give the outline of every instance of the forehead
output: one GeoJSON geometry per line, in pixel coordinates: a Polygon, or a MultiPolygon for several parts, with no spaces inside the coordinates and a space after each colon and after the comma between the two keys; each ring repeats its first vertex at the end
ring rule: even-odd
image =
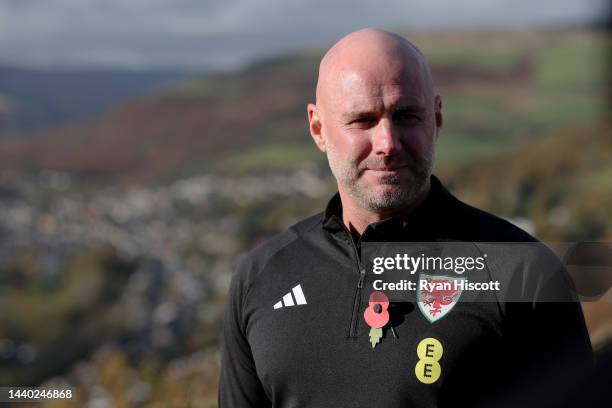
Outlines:
{"type": "Polygon", "coordinates": [[[343,113],[347,111],[378,110],[404,104],[412,104],[425,105],[427,94],[422,76],[415,67],[403,67],[399,69],[390,65],[377,70],[357,69],[340,71],[330,89],[331,110],[337,113],[343,113]]]}

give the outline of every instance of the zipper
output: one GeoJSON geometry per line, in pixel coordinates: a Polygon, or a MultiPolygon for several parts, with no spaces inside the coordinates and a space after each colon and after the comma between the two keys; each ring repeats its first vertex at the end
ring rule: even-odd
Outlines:
{"type": "Polygon", "coordinates": [[[345,226],[345,230],[349,238],[349,242],[353,250],[355,257],[356,262],[357,270],[359,274],[359,279],[357,283],[356,291],[354,299],[353,309],[351,319],[349,330],[349,337],[352,338],[356,337],[357,331],[357,326],[359,319],[359,312],[361,305],[361,291],[363,287],[366,275],[366,269],[362,267],[357,249],[349,231],[348,231],[345,226]]]}
{"type": "Polygon", "coordinates": [[[360,269],[360,278],[358,282],[357,288],[359,289],[363,288],[363,284],[366,274],[366,270],[364,269],[360,269]]]}

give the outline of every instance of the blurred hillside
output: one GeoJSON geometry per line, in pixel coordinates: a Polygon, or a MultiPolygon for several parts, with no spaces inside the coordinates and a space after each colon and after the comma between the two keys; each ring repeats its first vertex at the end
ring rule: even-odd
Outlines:
{"type": "MultiPolygon", "coordinates": [[[[0,385],[68,384],[79,389],[79,405],[92,407],[179,406],[215,407],[219,332],[224,299],[233,266],[240,253],[301,218],[321,210],[334,190],[325,159],[316,149],[308,136],[305,107],[312,100],[320,50],[311,50],[260,62],[240,72],[195,79],[166,92],[114,108],[109,113],[69,127],[20,134],[0,144],[0,385]]],[[[608,115],[609,67],[605,58],[610,46],[610,35],[592,31],[552,31],[537,33],[460,33],[410,36],[430,59],[439,93],[444,99],[445,124],[439,140],[437,174],[461,199],[524,225],[542,240],[609,240],[612,236],[612,131],[608,115]]],[[[595,345],[601,348],[612,329],[612,310],[609,303],[600,306],[586,305],[585,314],[595,345]]]]}
{"type": "MultiPolygon", "coordinates": [[[[115,104],[138,98],[174,84],[188,75],[178,71],[143,71],[75,69],[66,70],[32,69],[18,67],[0,66],[0,139],[15,136],[17,131],[27,129],[43,129],[50,126],[58,126],[78,121],[96,115],[115,104]]],[[[19,137],[30,137],[46,134],[35,132],[26,134],[21,133],[19,137]]]]}
{"type": "MultiPolygon", "coordinates": [[[[324,158],[315,151],[307,133],[305,103],[314,100],[314,87],[321,50],[311,51],[260,62],[241,72],[202,78],[187,82],[172,91],[115,108],[108,114],[79,125],[47,131],[44,137],[31,138],[27,135],[0,142],[0,170],[35,172],[45,169],[67,171],[76,176],[105,181],[139,182],[166,181],[203,172],[230,172],[234,174],[263,170],[286,170],[306,161],[324,162],[324,158]]],[[[605,59],[610,39],[605,33],[584,31],[552,32],[538,33],[481,33],[454,35],[409,36],[429,57],[438,91],[443,97],[446,122],[439,147],[439,168],[449,167],[487,157],[545,136],[600,120],[606,113],[609,87],[605,59]]]]}
{"type": "Polygon", "coordinates": [[[441,175],[451,189],[466,201],[480,208],[486,208],[507,218],[528,220],[539,239],[549,241],[612,240],[612,218],[609,213],[612,208],[612,127],[610,123],[602,122],[561,131],[553,135],[525,144],[521,148],[473,163],[442,171],[441,175]]]}

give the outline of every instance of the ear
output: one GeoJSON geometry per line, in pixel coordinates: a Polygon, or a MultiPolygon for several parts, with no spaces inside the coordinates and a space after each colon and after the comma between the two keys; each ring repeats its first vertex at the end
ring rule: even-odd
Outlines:
{"type": "Polygon", "coordinates": [[[434,110],[436,125],[437,128],[441,128],[443,123],[442,106],[442,101],[440,96],[436,95],[434,99],[434,110]]]}
{"type": "Polygon", "coordinates": [[[325,141],[322,135],[322,126],[319,114],[316,105],[312,104],[307,104],[307,110],[309,123],[309,127],[310,133],[314,141],[317,146],[322,152],[326,152],[325,145],[325,141]]]}

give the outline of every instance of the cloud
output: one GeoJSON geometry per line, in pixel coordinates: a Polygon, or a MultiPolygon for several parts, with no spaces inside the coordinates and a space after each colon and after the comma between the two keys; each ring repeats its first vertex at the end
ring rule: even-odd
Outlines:
{"type": "Polygon", "coordinates": [[[589,21],[606,9],[606,2],[601,0],[572,1],[541,0],[537,2],[525,0],[412,0],[342,0],[331,2],[322,0],[160,0],[0,0],[0,63],[65,66],[84,65],[135,66],[179,66],[194,67],[235,65],[255,56],[307,45],[325,44],[354,29],[366,26],[426,29],[453,26],[465,27],[526,24],[549,22],[589,21]]]}

